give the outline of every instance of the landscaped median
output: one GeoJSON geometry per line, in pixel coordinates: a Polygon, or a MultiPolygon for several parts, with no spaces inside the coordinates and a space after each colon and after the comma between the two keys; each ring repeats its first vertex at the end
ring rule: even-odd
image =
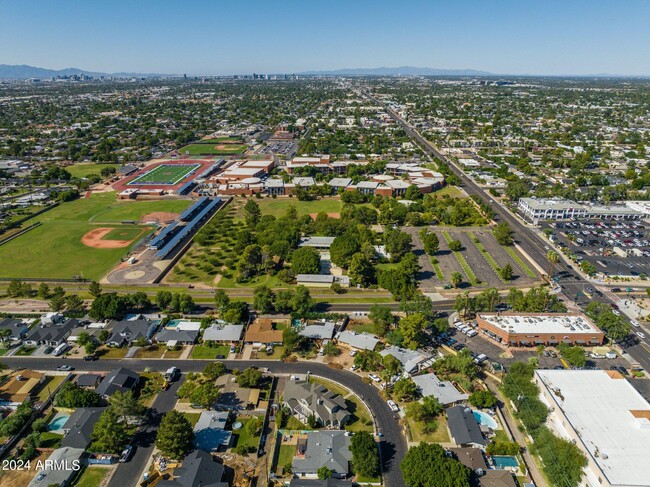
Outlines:
{"type": "Polygon", "coordinates": [[[523,271],[527,274],[530,278],[535,279],[536,275],[533,270],[528,267],[525,263],[519,256],[513,247],[509,246],[502,246],[506,251],[523,271]]]}
{"type": "MultiPolygon", "coordinates": [[[[465,259],[461,252],[452,250],[462,269],[471,285],[477,285],[478,283],[476,276],[465,259]]],[[[442,231],[443,236],[448,244],[453,241],[452,237],[450,235],[447,231],[442,231]]]]}

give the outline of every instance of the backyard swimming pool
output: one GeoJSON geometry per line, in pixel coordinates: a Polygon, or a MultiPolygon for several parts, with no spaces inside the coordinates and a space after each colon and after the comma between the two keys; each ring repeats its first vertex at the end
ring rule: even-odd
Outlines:
{"type": "Polygon", "coordinates": [[[498,424],[494,418],[488,414],[480,411],[473,410],[472,412],[475,418],[480,425],[489,427],[494,430],[499,428],[498,424]]]}
{"type": "Polygon", "coordinates": [[[494,463],[496,468],[500,469],[513,468],[518,468],[519,464],[517,458],[513,456],[493,456],[492,459],[494,463]]]}
{"type": "Polygon", "coordinates": [[[62,428],[69,418],[70,416],[62,413],[58,413],[52,421],[48,424],[47,429],[49,431],[58,431],[62,428]]]}

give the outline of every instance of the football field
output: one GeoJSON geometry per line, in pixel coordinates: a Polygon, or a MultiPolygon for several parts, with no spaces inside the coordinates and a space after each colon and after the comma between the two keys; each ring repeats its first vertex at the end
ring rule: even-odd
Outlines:
{"type": "Polygon", "coordinates": [[[175,185],[182,181],[194,171],[202,166],[199,164],[161,164],[134,179],[127,184],[130,185],[175,185]]]}

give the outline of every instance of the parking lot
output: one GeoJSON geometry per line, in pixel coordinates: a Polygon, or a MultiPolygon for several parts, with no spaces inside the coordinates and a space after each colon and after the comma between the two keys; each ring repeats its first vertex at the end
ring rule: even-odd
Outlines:
{"type": "Polygon", "coordinates": [[[557,245],[567,248],[576,255],[578,261],[588,260],[598,271],[608,275],[638,275],[643,274],[650,275],[650,227],[643,222],[631,221],[608,221],[586,220],[585,221],[546,223],[542,226],[552,229],[557,245]]]}
{"type": "Polygon", "coordinates": [[[291,140],[269,139],[264,147],[260,151],[260,153],[265,154],[273,154],[284,155],[290,158],[294,157],[298,149],[298,140],[291,140]]]}

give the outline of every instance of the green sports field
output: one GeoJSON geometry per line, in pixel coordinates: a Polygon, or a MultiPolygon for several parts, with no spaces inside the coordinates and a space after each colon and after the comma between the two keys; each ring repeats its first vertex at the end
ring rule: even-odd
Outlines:
{"type": "Polygon", "coordinates": [[[111,227],[116,229],[108,234],[114,239],[115,233],[129,232],[127,238],[119,237],[118,240],[127,240],[134,235],[136,230],[142,232],[151,231],[151,227],[128,225],[121,225],[122,221],[130,220],[139,221],[143,215],[155,212],[169,212],[180,213],[192,203],[187,200],[136,201],[117,201],[114,193],[102,193],[63,204],[27,222],[32,223],[40,221],[42,225],[7,243],[0,246],[0,277],[13,278],[60,278],[67,279],[80,275],[89,279],[101,279],[127,252],[129,248],[101,249],[88,247],[81,242],[81,238],[89,231],[101,227],[111,227]]]}
{"type": "Polygon", "coordinates": [[[79,163],[64,167],[73,177],[78,178],[83,178],[87,177],[92,174],[100,175],[101,170],[104,168],[111,167],[117,169],[118,165],[109,163],[79,163]]]}
{"type": "Polygon", "coordinates": [[[115,228],[106,234],[100,239],[105,240],[133,240],[139,237],[143,232],[143,228],[139,226],[134,227],[130,226],[120,226],[122,227],[115,228]]]}
{"type": "Polygon", "coordinates": [[[179,154],[184,155],[234,155],[243,153],[246,149],[247,146],[243,144],[221,144],[217,142],[216,144],[206,143],[196,143],[185,146],[178,150],[179,154]]]}
{"type": "Polygon", "coordinates": [[[192,171],[193,171],[202,166],[199,164],[162,164],[155,167],[151,170],[139,176],[127,184],[130,185],[173,185],[177,184],[187,177],[192,171]]]}
{"type": "Polygon", "coordinates": [[[231,137],[225,136],[223,137],[219,137],[207,139],[203,139],[194,143],[211,143],[220,144],[218,143],[243,144],[244,142],[242,138],[236,137],[231,137]]]}

